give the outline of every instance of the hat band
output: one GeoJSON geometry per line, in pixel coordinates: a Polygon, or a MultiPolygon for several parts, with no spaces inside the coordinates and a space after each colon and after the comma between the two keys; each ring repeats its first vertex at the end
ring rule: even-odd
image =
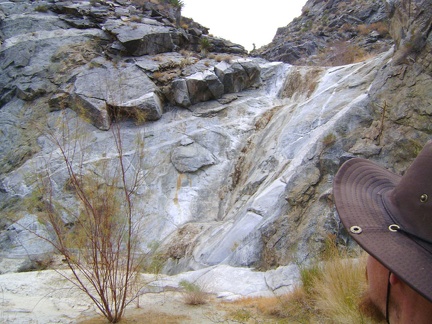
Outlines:
{"type": "Polygon", "coordinates": [[[397,219],[397,213],[393,212],[392,204],[388,201],[390,200],[389,196],[393,190],[391,190],[380,195],[381,197],[382,204],[387,213],[389,217],[391,222],[394,222],[387,228],[391,231],[396,232],[400,232],[406,235],[410,239],[414,241],[419,245],[430,253],[432,253],[432,241],[416,234],[403,228],[400,224],[397,219]]]}

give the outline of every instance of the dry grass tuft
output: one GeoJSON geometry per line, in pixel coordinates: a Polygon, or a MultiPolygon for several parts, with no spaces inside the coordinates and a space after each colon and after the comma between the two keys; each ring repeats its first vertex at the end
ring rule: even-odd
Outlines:
{"type": "Polygon", "coordinates": [[[316,283],[314,288],[315,302],[316,306],[324,316],[335,323],[365,323],[365,319],[359,310],[359,304],[362,296],[366,288],[365,273],[365,262],[361,259],[356,260],[344,259],[338,259],[324,264],[322,276],[316,283]]]}
{"type": "Polygon", "coordinates": [[[183,290],[183,294],[184,302],[188,305],[202,305],[207,303],[208,298],[208,294],[209,293],[205,292],[204,288],[199,285],[198,284],[189,282],[185,280],[183,280],[179,283],[183,290]]]}
{"type": "Polygon", "coordinates": [[[300,269],[301,284],[288,294],[267,298],[263,297],[247,298],[235,302],[235,306],[244,309],[254,309],[261,316],[274,319],[277,323],[375,323],[361,313],[359,308],[360,302],[366,288],[365,270],[366,254],[357,255],[352,259],[346,250],[341,251],[330,236],[322,257],[322,261],[300,269]]]}

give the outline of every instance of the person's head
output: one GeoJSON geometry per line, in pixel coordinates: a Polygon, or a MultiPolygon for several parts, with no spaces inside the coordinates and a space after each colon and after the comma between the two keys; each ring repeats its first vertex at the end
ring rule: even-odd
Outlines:
{"type": "Polygon", "coordinates": [[[349,160],[342,165],[335,177],[333,191],[336,208],[344,226],[357,243],[370,254],[367,265],[367,274],[369,285],[368,295],[364,302],[368,309],[374,309],[376,317],[387,317],[404,322],[409,313],[422,305],[423,311],[417,312],[419,317],[423,313],[432,314],[432,141],[427,143],[423,149],[403,176],[397,175],[365,159],[354,158],[349,160]]]}

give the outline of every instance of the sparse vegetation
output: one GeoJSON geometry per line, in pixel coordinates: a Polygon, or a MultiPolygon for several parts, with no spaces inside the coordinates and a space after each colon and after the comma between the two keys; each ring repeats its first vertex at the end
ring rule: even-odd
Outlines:
{"type": "Polygon", "coordinates": [[[362,254],[353,259],[345,249],[338,248],[331,237],[322,256],[323,261],[311,264],[300,269],[301,284],[290,293],[284,295],[267,298],[261,297],[243,299],[233,303],[241,309],[248,309],[249,313],[254,309],[260,317],[269,316],[282,323],[373,323],[360,312],[359,306],[366,287],[366,281],[364,273],[366,257],[362,254]]]}
{"type": "Polygon", "coordinates": [[[324,147],[328,147],[334,144],[336,140],[336,136],[332,133],[330,133],[326,135],[323,139],[323,143],[324,147]]]}
{"type": "Polygon", "coordinates": [[[145,260],[143,260],[142,268],[142,272],[143,271],[147,273],[159,274],[161,273],[167,258],[166,257],[163,253],[158,252],[157,249],[159,248],[160,244],[159,242],[151,242],[148,246],[149,249],[150,247],[150,251],[147,256],[145,260]]]}
{"type": "Polygon", "coordinates": [[[211,41],[206,37],[201,37],[199,43],[202,54],[207,54],[209,51],[211,47],[211,41]]]}
{"type": "Polygon", "coordinates": [[[192,283],[188,281],[184,280],[182,280],[179,284],[183,291],[184,302],[188,305],[201,305],[207,303],[208,298],[208,294],[204,290],[202,286],[196,283],[192,283]]]}
{"type": "Polygon", "coordinates": [[[134,22],[138,22],[138,23],[142,21],[141,17],[136,15],[134,15],[130,17],[130,21],[134,22]]]}
{"type": "Polygon", "coordinates": [[[38,189],[37,197],[42,197],[40,219],[51,228],[52,236],[42,238],[49,242],[63,257],[72,275],[64,275],[72,284],[86,294],[105,318],[111,323],[118,323],[123,316],[126,306],[136,298],[139,292],[140,278],[139,272],[141,263],[138,251],[137,223],[134,219],[134,196],[142,180],[141,166],[143,145],[138,138],[136,156],[124,156],[121,131],[118,123],[114,123],[111,128],[118,159],[100,159],[89,166],[84,163],[88,157],[88,140],[78,124],[72,125],[65,112],[61,112],[59,122],[54,131],[46,136],[58,149],[62,161],[69,177],[67,184],[71,194],[75,195],[78,205],[71,208],[66,207],[53,194],[54,178],[47,161],[45,173],[37,177],[38,189]]]}
{"type": "Polygon", "coordinates": [[[168,3],[174,7],[179,8],[183,8],[184,6],[184,2],[181,0],[171,0],[167,1],[170,2],[168,3]]]}
{"type": "Polygon", "coordinates": [[[355,63],[358,62],[363,61],[369,57],[369,54],[362,48],[357,45],[344,41],[337,41],[332,44],[325,50],[319,55],[324,64],[331,66],[337,66],[355,63]]]}
{"type": "Polygon", "coordinates": [[[388,26],[386,23],[382,22],[377,22],[368,25],[362,24],[357,26],[357,31],[358,31],[360,35],[365,36],[369,34],[373,31],[377,31],[376,32],[383,37],[387,35],[389,32],[388,26]]]}
{"type": "Polygon", "coordinates": [[[35,8],[35,11],[44,13],[47,12],[48,12],[48,6],[43,4],[39,5],[35,8]]]}
{"type": "Polygon", "coordinates": [[[253,318],[254,320],[254,315],[251,310],[249,310],[245,308],[239,308],[241,309],[237,309],[230,312],[230,314],[229,318],[234,321],[238,323],[249,323],[253,318]]]}
{"type": "Polygon", "coordinates": [[[233,58],[233,56],[232,55],[222,54],[217,54],[219,55],[215,55],[214,59],[218,62],[222,62],[223,61],[227,63],[230,63],[233,58]]]}

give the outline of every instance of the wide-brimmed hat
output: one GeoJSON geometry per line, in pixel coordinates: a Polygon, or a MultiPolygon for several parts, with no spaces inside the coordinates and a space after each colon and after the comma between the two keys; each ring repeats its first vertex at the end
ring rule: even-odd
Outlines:
{"type": "Polygon", "coordinates": [[[424,297],[432,302],[432,141],[429,141],[403,176],[397,175],[367,160],[359,158],[350,159],[342,165],[335,177],[333,191],[336,207],[343,224],[354,239],[360,246],[424,297]]]}

